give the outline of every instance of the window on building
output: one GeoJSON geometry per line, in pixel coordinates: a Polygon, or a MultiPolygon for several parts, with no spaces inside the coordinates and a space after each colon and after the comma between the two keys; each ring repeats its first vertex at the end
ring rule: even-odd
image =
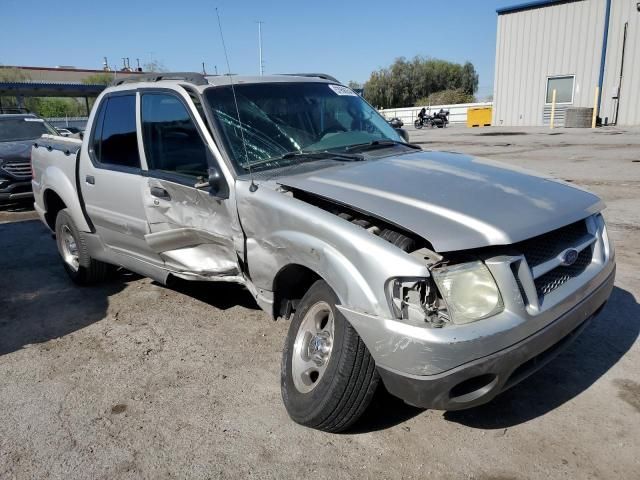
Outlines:
{"type": "Polygon", "coordinates": [[[556,103],[573,103],[574,82],[575,76],[572,75],[568,76],[548,77],[547,84],[546,103],[552,103],[553,97],[553,90],[556,89],[556,103]]]}
{"type": "Polygon", "coordinates": [[[100,164],[136,168],[140,168],[140,163],[136,132],[136,106],[135,94],[108,97],[101,105],[92,144],[93,156],[100,164]]]}
{"type": "Polygon", "coordinates": [[[149,169],[158,171],[183,175],[191,177],[206,176],[208,171],[206,146],[185,106],[177,97],[167,94],[154,94],[143,94],[142,101],[142,128],[144,147],[149,169]]]}

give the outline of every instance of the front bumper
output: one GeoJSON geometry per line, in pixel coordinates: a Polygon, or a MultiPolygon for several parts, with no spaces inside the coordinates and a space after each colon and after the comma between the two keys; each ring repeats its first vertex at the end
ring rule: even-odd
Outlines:
{"type": "MultiPolygon", "coordinates": [[[[0,188],[0,201],[4,202],[9,201],[13,201],[22,199],[33,198],[33,194],[31,184],[31,179],[26,181],[10,181],[11,183],[0,188]]],[[[5,179],[0,179],[0,184],[8,181],[5,179]]]]}
{"type": "MultiPolygon", "coordinates": [[[[394,330],[384,332],[391,340],[392,344],[382,340],[371,342],[370,329],[363,328],[362,315],[341,307],[341,311],[360,333],[377,363],[379,372],[386,387],[390,392],[410,404],[424,408],[451,410],[469,408],[486,402],[530,375],[550,361],[580,333],[605,304],[611,293],[615,277],[615,264],[612,262],[575,294],[581,295],[577,300],[573,294],[567,301],[575,300],[573,306],[551,320],[542,328],[514,343],[485,355],[478,355],[479,350],[465,351],[467,355],[475,355],[475,359],[460,364],[459,346],[470,348],[482,342],[491,344],[492,338],[479,336],[474,343],[453,338],[450,343],[436,342],[408,336],[413,330],[408,330],[399,336],[396,322],[389,320],[383,321],[394,330]],[[455,362],[452,368],[442,370],[433,374],[415,374],[447,363],[455,362]],[[389,366],[397,363],[403,354],[409,357],[412,365],[404,364],[405,368],[397,369],[389,366]]],[[[433,336],[447,329],[433,329],[421,328],[433,336]]],[[[483,322],[476,322],[480,327],[483,322]]]]}

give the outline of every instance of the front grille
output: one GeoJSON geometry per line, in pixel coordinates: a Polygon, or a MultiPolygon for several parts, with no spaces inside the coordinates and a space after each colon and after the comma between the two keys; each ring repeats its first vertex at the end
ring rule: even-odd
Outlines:
{"type": "Polygon", "coordinates": [[[583,220],[533,238],[518,243],[515,246],[525,257],[529,266],[534,267],[558,255],[566,249],[574,246],[588,234],[586,222],[583,220]]]}
{"type": "Polygon", "coordinates": [[[579,275],[591,264],[593,256],[593,247],[589,246],[580,252],[575,263],[569,266],[559,266],[534,280],[535,285],[538,297],[542,297],[557,289],[571,279],[579,275]]]}
{"type": "Polygon", "coordinates": [[[6,172],[13,176],[18,177],[31,178],[31,166],[29,162],[17,162],[15,163],[7,163],[1,168],[6,172]]]}
{"type": "MultiPolygon", "coordinates": [[[[543,302],[545,296],[559,288],[570,280],[582,274],[592,262],[594,249],[593,243],[580,251],[575,262],[569,266],[562,265],[559,256],[569,248],[577,248],[586,241],[593,238],[594,234],[589,232],[586,219],[513,245],[523,255],[533,275],[539,275],[532,278],[538,302],[543,302]],[[536,273],[536,267],[541,265],[550,260],[555,267],[545,273],[536,273]]],[[[526,291],[523,285],[523,279],[514,271],[515,276],[521,296],[525,302],[537,303],[534,298],[527,298],[526,291]]]]}

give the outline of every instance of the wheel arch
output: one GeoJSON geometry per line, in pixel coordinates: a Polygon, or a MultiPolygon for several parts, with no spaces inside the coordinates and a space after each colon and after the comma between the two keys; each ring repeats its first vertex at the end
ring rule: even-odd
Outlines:
{"type": "Polygon", "coordinates": [[[319,274],[310,268],[297,263],[291,263],[282,267],[274,277],[273,284],[274,301],[272,314],[274,318],[282,317],[289,318],[308,289],[318,280],[324,280],[319,274]]]}
{"type": "MultiPolygon", "coordinates": [[[[64,208],[68,209],[70,214],[79,230],[86,232],[91,232],[92,230],[84,215],[74,180],[75,174],[70,171],[64,171],[60,168],[53,166],[49,166],[44,171],[41,182],[42,188],[42,197],[43,207],[45,211],[45,217],[48,226],[55,225],[55,216],[59,211],[54,209],[55,215],[50,215],[49,214],[49,209],[52,204],[47,201],[48,196],[49,202],[57,197],[64,204],[64,208]],[[48,217],[52,217],[50,221],[48,217]]],[[[54,202],[52,206],[58,206],[54,202]]]]}
{"type": "Polygon", "coordinates": [[[47,224],[52,231],[55,231],[56,218],[59,212],[67,207],[67,206],[60,196],[52,189],[46,189],[43,194],[43,200],[45,212],[44,217],[47,224]]]}

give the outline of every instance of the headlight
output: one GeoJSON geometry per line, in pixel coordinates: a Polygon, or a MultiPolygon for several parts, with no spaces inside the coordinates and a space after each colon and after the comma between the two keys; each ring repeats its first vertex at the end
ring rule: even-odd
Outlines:
{"type": "Polygon", "coordinates": [[[503,310],[503,302],[498,288],[493,277],[486,266],[480,261],[473,262],[438,268],[432,271],[433,277],[447,306],[450,320],[455,324],[465,324],[497,314],[503,310]]]}
{"type": "Polygon", "coordinates": [[[437,290],[432,278],[426,277],[411,278],[406,276],[390,279],[387,285],[387,296],[395,318],[407,321],[415,325],[426,325],[434,327],[442,327],[447,320],[445,304],[437,297],[437,290]]]}

